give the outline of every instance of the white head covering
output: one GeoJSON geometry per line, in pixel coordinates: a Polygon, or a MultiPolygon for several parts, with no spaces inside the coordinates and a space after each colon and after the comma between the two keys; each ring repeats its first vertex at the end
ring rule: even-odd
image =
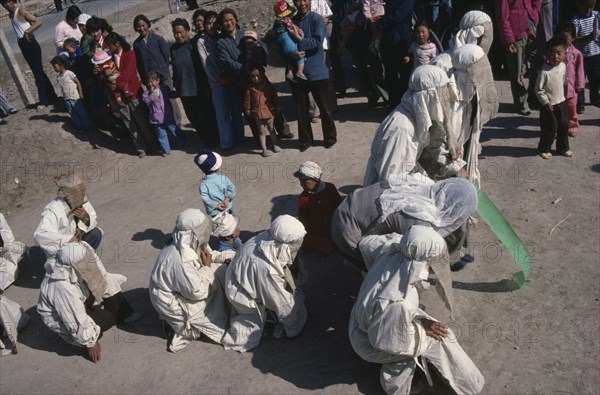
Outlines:
{"type": "Polygon", "coordinates": [[[239,217],[231,214],[227,212],[223,212],[213,218],[213,235],[219,237],[225,237],[233,235],[238,226],[239,222],[239,217]]]}
{"type": "Polygon", "coordinates": [[[441,99],[437,89],[448,85],[449,81],[448,77],[441,68],[430,65],[424,65],[416,68],[410,78],[409,83],[409,90],[402,96],[402,104],[415,119],[415,138],[420,140],[423,133],[426,133],[432,125],[433,121],[444,122],[444,113],[441,102],[441,99]]]}
{"type": "Polygon", "coordinates": [[[189,208],[178,214],[176,221],[176,226],[172,233],[175,244],[181,256],[183,262],[200,261],[199,253],[203,247],[205,247],[210,237],[212,227],[210,218],[204,214],[201,210],[189,208]]]}
{"type": "Polygon", "coordinates": [[[91,17],[89,14],[80,14],[77,19],[77,24],[80,25],[86,25],[87,21],[92,18],[91,17]]]}
{"type": "MultiPolygon", "coordinates": [[[[490,16],[481,11],[468,11],[461,19],[459,25],[459,30],[453,38],[451,44],[451,49],[455,50],[466,44],[476,44],[479,37],[483,36],[484,34],[488,35],[488,30],[485,25],[488,24],[491,26],[492,20],[490,16]]],[[[489,50],[488,46],[487,50],[489,50]]]]}
{"type": "Polygon", "coordinates": [[[318,164],[314,162],[310,161],[306,161],[300,165],[299,169],[293,175],[298,178],[310,178],[316,180],[320,180],[322,174],[322,170],[318,164]]]}
{"type": "Polygon", "coordinates": [[[297,219],[289,215],[281,215],[273,221],[268,232],[271,236],[259,242],[259,249],[271,266],[282,276],[285,267],[291,265],[300,247],[306,232],[302,223],[297,219]]]}
{"type": "Polygon", "coordinates": [[[67,202],[72,209],[74,209],[83,205],[87,199],[86,196],[86,188],[82,178],[74,173],[69,173],[61,175],[57,180],[56,183],[59,188],[58,196],[67,202]]]}
{"type": "Polygon", "coordinates": [[[385,190],[379,198],[382,214],[380,218],[382,222],[391,214],[400,211],[409,216],[430,223],[441,236],[445,237],[453,232],[461,226],[477,208],[477,193],[474,186],[467,180],[462,178],[450,178],[432,184],[430,181],[425,181],[422,176],[416,175],[405,177],[390,176],[389,180],[390,188],[385,190]]]}
{"type": "MultiPolygon", "coordinates": [[[[475,93],[478,82],[473,80],[473,73],[470,67],[472,65],[485,57],[485,53],[482,48],[475,44],[465,44],[465,45],[455,50],[452,55],[452,64],[454,68],[454,76],[458,93],[459,100],[466,102],[470,102],[475,93]]],[[[462,125],[457,125],[457,127],[464,126],[462,125]]]]}

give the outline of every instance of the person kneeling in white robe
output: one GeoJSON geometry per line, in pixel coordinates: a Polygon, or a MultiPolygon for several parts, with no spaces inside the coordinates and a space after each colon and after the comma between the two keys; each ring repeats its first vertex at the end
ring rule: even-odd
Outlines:
{"type": "Polygon", "coordinates": [[[149,289],[151,302],[158,314],[174,332],[169,342],[168,350],[172,352],[179,351],[203,334],[213,341],[220,343],[228,325],[230,312],[230,307],[225,295],[224,286],[227,262],[235,256],[235,251],[218,252],[211,249],[208,245],[211,229],[211,219],[199,209],[186,209],[178,215],[175,228],[172,233],[173,242],[164,247],[158,257],[151,275],[149,289]]]}
{"type": "Polygon", "coordinates": [[[394,233],[383,236],[368,236],[359,244],[365,260],[373,263],[363,283],[352,311],[349,326],[349,335],[352,346],[359,356],[369,362],[382,364],[380,382],[387,394],[409,394],[416,365],[422,368],[431,386],[427,362],[434,366],[457,394],[478,394],[484,386],[484,378],[461,347],[452,331],[445,325],[432,318],[419,308],[419,294],[431,268],[437,277],[436,287],[440,296],[451,311],[451,282],[446,245],[441,236],[431,228],[415,225],[403,236],[394,233]]]}
{"type": "Polygon", "coordinates": [[[278,321],[273,332],[274,337],[281,337],[284,331],[287,337],[295,337],[300,333],[306,323],[307,317],[303,294],[296,286],[290,269],[301,246],[306,232],[304,227],[300,221],[288,215],[281,215],[274,220],[269,230],[263,232],[246,242],[228,268],[226,279],[226,294],[233,307],[231,326],[223,340],[224,348],[244,352],[253,349],[260,343],[268,312],[272,312],[278,321]]]}
{"type": "Polygon", "coordinates": [[[67,342],[73,345],[87,348],[90,359],[95,363],[99,361],[101,349],[99,341],[101,334],[109,329],[117,323],[131,323],[142,317],[134,312],[121,291],[121,284],[128,280],[125,276],[107,272],[99,258],[89,244],[81,242],[63,244],[52,267],[46,266],[47,272],[41,284],[37,310],[46,326],[67,342]]]}
{"type": "Polygon", "coordinates": [[[15,241],[12,231],[2,213],[0,213],[0,290],[4,290],[15,281],[18,275],[18,265],[26,249],[25,244],[21,242],[15,241]]]}

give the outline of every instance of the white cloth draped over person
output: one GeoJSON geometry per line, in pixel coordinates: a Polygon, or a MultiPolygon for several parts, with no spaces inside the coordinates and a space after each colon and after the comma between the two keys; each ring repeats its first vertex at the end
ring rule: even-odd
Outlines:
{"type": "Polygon", "coordinates": [[[412,226],[417,225],[430,226],[447,240],[451,254],[462,249],[461,238],[463,225],[477,209],[477,192],[471,183],[463,178],[455,177],[435,182],[421,174],[412,174],[407,176],[392,176],[386,181],[353,191],[338,207],[333,215],[331,236],[341,253],[353,263],[365,270],[370,270],[358,248],[359,243],[363,237],[370,235],[382,235],[392,233],[404,234],[412,226]]]}
{"type": "Polygon", "coordinates": [[[452,125],[457,134],[458,146],[463,147],[464,159],[467,163],[468,178],[479,185],[478,156],[481,151],[479,140],[483,127],[488,121],[496,117],[499,105],[500,91],[493,78],[492,69],[487,56],[493,40],[493,22],[489,15],[481,11],[469,11],[461,19],[459,23],[459,30],[453,37],[450,43],[450,48],[432,60],[430,64],[441,68],[447,73],[451,84],[457,90],[457,97],[452,104],[452,125]]]}
{"type": "Polygon", "coordinates": [[[410,78],[408,91],[403,95],[401,103],[387,116],[378,128],[374,137],[363,183],[365,187],[388,178],[392,175],[402,176],[424,170],[419,162],[424,160],[421,156],[426,153],[426,161],[431,161],[442,167],[439,174],[428,174],[433,179],[456,175],[464,165],[463,160],[454,161],[461,154],[457,145],[455,133],[452,129],[450,114],[450,106],[456,94],[450,87],[447,75],[439,67],[424,65],[416,68],[410,78]]]}
{"type": "Polygon", "coordinates": [[[77,240],[83,240],[96,249],[100,243],[102,236],[102,231],[97,226],[97,213],[89,201],[85,193],[86,189],[82,179],[76,175],[70,174],[60,178],[57,183],[59,187],[58,196],[42,209],[40,222],[34,233],[34,239],[37,245],[43,249],[47,258],[46,265],[52,267],[55,261],[55,256],[65,243],[77,240]]]}
{"type": "Polygon", "coordinates": [[[363,283],[352,311],[349,326],[349,335],[352,346],[357,354],[367,362],[382,364],[379,381],[387,394],[409,394],[416,365],[423,369],[430,385],[432,385],[426,363],[432,364],[457,394],[478,394],[484,386],[484,377],[461,347],[452,331],[446,326],[428,315],[419,307],[420,294],[426,287],[430,267],[437,277],[436,286],[438,294],[447,307],[452,311],[452,286],[445,243],[439,234],[429,227],[413,226],[404,236],[393,234],[381,236],[368,236],[359,244],[365,259],[371,261],[371,268],[363,283]]]}
{"type": "Polygon", "coordinates": [[[230,308],[225,295],[224,284],[227,267],[226,262],[235,256],[235,251],[218,252],[211,249],[208,244],[212,227],[210,218],[198,209],[186,209],[178,215],[175,228],[172,233],[173,242],[163,248],[152,271],[149,287],[150,297],[153,306],[161,318],[175,331],[167,349],[172,352],[179,351],[203,334],[213,341],[220,344],[229,322],[230,308]]]}
{"type": "Polygon", "coordinates": [[[260,342],[269,310],[273,313],[278,321],[273,332],[276,338],[284,333],[289,337],[297,336],[306,324],[307,316],[303,293],[296,286],[290,270],[306,233],[303,224],[295,218],[288,215],[283,215],[276,218],[269,229],[247,241],[228,267],[226,279],[226,294],[233,307],[230,327],[223,339],[224,349],[231,349],[241,352],[249,351],[257,346],[260,342]]]}
{"type": "Polygon", "coordinates": [[[29,315],[24,310],[19,304],[8,298],[2,289],[0,289],[0,326],[2,329],[0,332],[0,355],[5,355],[10,353],[17,354],[17,333],[26,326],[30,319],[29,315]],[[8,350],[2,340],[3,335],[7,336],[11,345],[11,349],[8,350]]]}
{"type": "Polygon", "coordinates": [[[0,236],[2,241],[0,247],[0,290],[4,290],[15,281],[18,275],[18,265],[25,252],[26,248],[24,243],[16,241],[11,229],[2,213],[0,213],[0,236]]]}
{"type": "Polygon", "coordinates": [[[104,328],[89,315],[90,309],[86,304],[87,298],[94,297],[93,306],[99,306],[105,299],[113,297],[121,292],[121,285],[128,280],[122,274],[108,273],[103,264],[90,245],[85,242],[64,243],[57,253],[53,265],[47,273],[41,284],[37,310],[46,326],[67,342],[76,346],[91,348],[96,344],[104,328]]]}

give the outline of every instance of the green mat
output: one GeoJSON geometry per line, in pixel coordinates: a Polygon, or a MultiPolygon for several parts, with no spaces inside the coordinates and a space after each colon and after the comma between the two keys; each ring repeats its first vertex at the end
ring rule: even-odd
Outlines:
{"type": "Polygon", "coordinates": [[[493,232],[507,248],[513,257],[515,262],[521,271],[513,274],[512,278],[518,288],[522,288],[526,282],[526,278],[529,272],[531,263],[529,253],[523,242],[515,232],[498,209],[483,191],[477,188],[478,196],[478,206],[477,211],[480,216],[493,232]]]}

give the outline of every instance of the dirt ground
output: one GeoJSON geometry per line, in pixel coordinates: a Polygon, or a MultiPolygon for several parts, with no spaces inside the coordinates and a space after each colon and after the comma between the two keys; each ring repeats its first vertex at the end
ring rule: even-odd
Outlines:
{"type": "MultiPolygon", "coordinates": [[[[226,351],[219,345],[197,341],[178,354],[168,353],[156,313],[151,306],[147,291],[149,275],[158,254],[173,227],[177,213],[188,207],[201,207],[197,186],[202,175],[191,161],[199,145],[198,139],[186,152],[175,148],[168,159],[154,154],[139,160],[126,137],[101,132],[90,135],[77,135],[68,124],[68,114],[54,111],[22,110],[0,129],[0,206],[18,239],[34,247],[33,236],[42,207],[55,196],[54,176],[71,168],[83,175],[104,232],[100,253],[107,270],[128,276],[124,289],[129,302],[144,316],[139,322],[110,330],[102,339],[102,361],[96,365],[88,361],[81,349],[70,346],[45,328],[35,309],[45,261],[39,248],[32,247],[21,267],[20,278],[5,293],[24,307],[32,320],[19,335],[19,354],[0,358],[0,393],[307,393],[380,393],[378,366],[363,361],[352,351],[347,334],[348,316],[362,281],[357,271],[337,257],[306,256],[310,275],[306,289],[309,320],[302,334],[294,340],[265,338],[257,349],[245,354],[226,351]]],[[[596,394],[600,392],[599,345],[599,209],[600,205],[599,108],[589,107],[581,118],[581,133],[570,141],[575,157],[544,160],[535,155],[539,134],[539,112],[525,118],[511,113],[509,82],[497,81],[501,97],[500,114],[484,128],[481,162],[482,187],[527,245],[533,260],[526,287],[513,291],[506,281],[517,269],[509,253],[482,221],[476,226],[471,251],[477,261],[454,275],[455,313],[452,321],[432,291],[422,300],[431,316],[450,323],[459,341],[486,378],[485,394],[596,394]]],[[[282,142],[283,152],[263,159],[248,136],[246,144],[225,157],[222,172],[230,177],[239,191],[235,201],[244,240],[269,226],[272,219],[281,213],[295,214],[296,198],[302,189],[291,175],[303,160],[317,161],[324,169],[324,179],[334,183],[346,195],[361,184],[372,136],[387,112],[383,109],[371,109],[353,88],[347,98],[339,99],[336,119],[339,141],[331,150],[316,146],[301,154],[296,148],[297,140],[282,142]]],[[[242,28],[257,20],[257,30],[264,33],[270,23],[270,2],[245,0],[226,3],[240,11],[242,28]]],[[[281,68],[272,67],[267,71],[280,93],[293,132],[297,134],[292,102],[281,68]]],[[[145,1],[132,14],[145,13],[153,21],[168,12],[163,1],[145,1]]],[[[123,17],[108,18],[118,32],[131,33],[131,20],[123,17]]],[[[452,393],[437,379],[435,388],[423,391],[427,394],[452,393]]],[[[0,76],[3,88],[10,82],[3,65],[0,76]]],[[[51,56],[52,42],[44,43],[44,56],[51,56]]],[[[221,9],[225,2],[218,1],[213,7],[221,9]]],[[[314,135],[322,136],[318,123],[314,135]]],[[[14,105],[20,101],[11,92],[14,105]]]]}

